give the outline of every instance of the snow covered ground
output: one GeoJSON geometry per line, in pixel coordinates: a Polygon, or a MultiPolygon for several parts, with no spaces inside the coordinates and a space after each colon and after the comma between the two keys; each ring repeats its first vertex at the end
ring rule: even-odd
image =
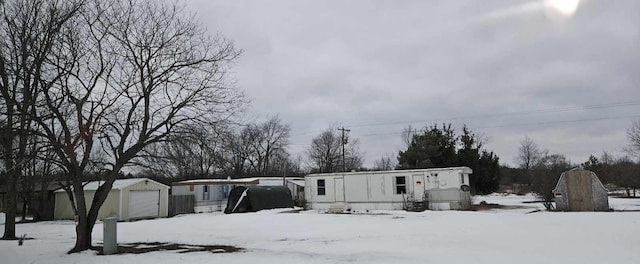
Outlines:
{"type": "MultiPolygon", "coordinates": [[[[431,211],[412,213],[401,211],[383,211],[345,215],[335,215],[312,211],[297,213],[280,213],[276,210],[253,213],[227,215],[216,213],[185,215],[172,218],[118,223],[118,239],[120,243],[145,242],[170,242],[207,245],[230,245],[245,248],[244,252],[215,254],[204,252],[193,253],[157,252],[135,255],[118,255],[100,256],[93,252],[67,255],[66,251],[74,244],[74,223],[69,221],[55,221],[17,225],[17,232],[35,238],[18,247],[17,241],[0,241],[0,263],[172,263],[347,263],[617,263],[640,263],[640,256],[637,251],[640,240],[640,212],[572,213],[530,212],[540,208],[540,204],[524,204],[525,208],[511,209],[495,209],[475,212],[431,211]]],[[[476,202],[483,201],[507,205],[523,205],[521,201],[534,200],[532,196],[491,195],[474,198],[476,202]]],[[[640,208],[640,199],[609,198],[613,207],[640,208]]],[[[102,224],[97,224],[94,230],[94,244],[102,243],[102,224]]]]}

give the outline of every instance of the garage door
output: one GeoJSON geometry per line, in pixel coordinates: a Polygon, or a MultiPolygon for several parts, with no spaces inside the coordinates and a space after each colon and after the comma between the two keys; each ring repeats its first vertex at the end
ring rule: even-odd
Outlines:
{"type": "Polygon", "coordinates": [[[132,219],[140,218],[159,217],[159,206],[160,190],[154,190],[152,191],[130,191],[129,202],[129,218],[132,219]]]}

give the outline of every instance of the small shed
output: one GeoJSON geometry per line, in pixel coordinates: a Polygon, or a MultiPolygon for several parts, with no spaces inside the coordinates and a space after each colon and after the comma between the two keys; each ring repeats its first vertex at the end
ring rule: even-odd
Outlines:
{"type": "MultiPolygon", "coordinates": [[[[102,219],[108,216],[116,215],[119,221],[125,221],[150,218],[167,217],[168,213],[168,200],[169,186],[160,183],[146,178],[135,178],[131,179],[119,179],[114,182],[112,188],[98,214],[98,219],[102,219]]],[[[55,204],[54,217],[56,220],[69,219],[74,219],[75,215],[67,194],[63,189],[55,191],[55,204]]],[[[84,189],[86,205],[89,208],[98,187],[104,183],[104,181],[93,181],[85,184],[84,189]]]]}
{"type": "Polygon", "coordinates": [[[594,172],[578,168],[562,173],[554,190],[553,191],[555,198],[556,210],[561,211],[609,211],[608,196],[608,192],[594,172]]]}
{"type": "Polygon", "coordinates": [[[226,209],[223,211],[228,214],[231,213],[254,212],[262,210],[280,208],[293,208],[294,204],[290,192],[288,188],[284,186],[239,186],[234,188],[230,191],[226,209]]]}

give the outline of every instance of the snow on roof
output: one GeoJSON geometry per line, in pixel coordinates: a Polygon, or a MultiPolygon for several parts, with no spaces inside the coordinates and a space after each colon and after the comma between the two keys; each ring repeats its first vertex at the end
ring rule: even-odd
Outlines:
{"type": "Polygon", "coordinates": [[[290,180],[288,181],[296,185],[303,187],[305,186],[305,181],[303,180],[290,180]]]}
{"type": "MultiPolygon", "coordinates": [[[[112,190],[120,190],[135,184],[146,181],[150,181],[160,185],[166,188],[168,188],[169,187],[165,185],[152,180],[147,178],[133,178],[129,179],[118,179],[114,181],[112,188],[112,190]]],[[[97,190],[97,188],[105,183],[105,181],[93,181],[85,184],[83,190],[88,191],[93,191],[97,190]]],[[[56,191],[57,192],[64,192],[64,188],[56,191]]]]}
{"type": "Polygon", "coordinates": [[[409,174],[414,173],[435,172],[455,170],[461,170],[463,173],[472,174],[473,172],[471,168],[464,166],[460,167],[455,167],[437,168],[421,169],[401,170],[379,171],[368,171],[346,172],[322,173],[316,173],[307,175],[304,177],[316,177],[337,176],[346,176],[361,175],[384,174],[409,174]]]}
{"type": "Polygon", "coordinates": [[[186,185],[213,185],[236,184],[257,184],[259,183],[259,179],[253,178],[246,178],[244,179],[201,179],[191,180],[176,182],[172,184],[173,186],[186,185]]]}
{"type": "MultiPolygon", "coordinates": [[[[188,185],[219,185],[232,184],[230,185],[237,184],[258,184],[262,181],[271,181],[273,180],[282,181],[282,177],[278,176],[272,177],[258,177],[235,179],[229,179],[231,178],[223,179],[199,179],[189,180],[177,182],[172,183],[173,186],[188,185]]],[[[304,178],[300,177],[286,177],[287,181],[293,181],[298,180],[304,182],[304,178]]]]}

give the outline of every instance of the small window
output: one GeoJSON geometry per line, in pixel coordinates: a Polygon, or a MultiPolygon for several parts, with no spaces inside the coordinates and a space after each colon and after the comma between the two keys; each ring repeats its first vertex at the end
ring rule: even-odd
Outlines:
{"type": "Polygon", "coordinates": [[[189,191],[192,192],[194,191],[194,185],[189,185],[189,191]]]}
{"type": "Polygon", "coordinates": [[[324,179],[321,179],[317,180],[317,193],[320,197],[320,195],[325,195],[326,191],[325,186],[325,181],[324,179]]]}
{"type": "Polygon", "coordinates": [[[227,199],[229,194],[230,189],[228,185],[223,185],[222,188],[222,197],[223,199],[227,199]]]}
{"type": "Polygon", "coordinates": [[[460,174],[461,179],[461,183],[464,184],[465,184],[464,178],[464,174],[460,174]]]}
{"type": "Polygon", "coordinates": [[[208,200],[210,199],[209,190],[209,186],[205,185],[203,187],[203,200],[208,200]]]}
{"type": "Polygon", "coordinates": [[[405,194],[406,192],[406,177],[404,176],[398,176],[396,177],[395,178],[395,194],[405,194]]]}

